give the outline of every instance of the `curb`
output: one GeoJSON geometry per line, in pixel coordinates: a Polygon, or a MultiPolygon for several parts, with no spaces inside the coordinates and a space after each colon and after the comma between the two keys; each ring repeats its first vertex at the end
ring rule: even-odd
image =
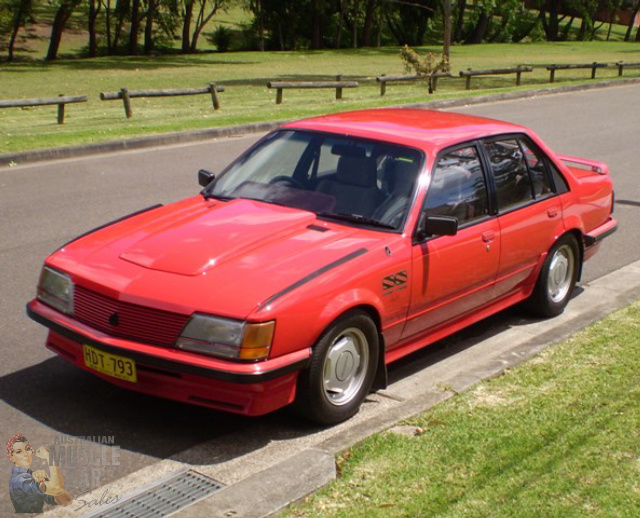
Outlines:
{"type": "Polygon", "coordinates": [[[494,378],[580,330],[640,298],[640,260],[585,285],[581,294],[574,297],[564,314],[551,320],[532,321],[523,319],[507,323],[506,330],[497,332],[490,330],[450,350],[436,354],[442,358],[431,358],[429,363],[444,372],[452,371],[451,375],[434,385],[431,371],[415,365],[411,367],[416,373],[405,377],[395,374],[399,380],[377,395],[397,400],[398,404],[344,429],[340,433],[228,486],[217,493],[175,514],[181,518],[240,516],[250,518],[260,518],[272,516],[328,484],[336,478],[335,455],[374,434],[390,429],[400,421],[426,411],[457,393],[468,389],[480,381],[494,378]],[[456,363],[460,368],[455,372],[456,363]]]}
{"type": "MultiPolygon", "coordinates": [[[[0,167],[43,161],[74,158],[93,155],[200,141],[270,131],[293,119],[282,119],[277,121],[255,123],[202,130],[170,133],[89,144],[67,146],[4,154],[0,154],[0,167]]],[[[449,108],[494,102],[573,92],[634,84],[640,84],[640,77],[619,80],[516,91],[445,100],[411,104],[399,106],[406,108],[437,109],[449,108]]]]}

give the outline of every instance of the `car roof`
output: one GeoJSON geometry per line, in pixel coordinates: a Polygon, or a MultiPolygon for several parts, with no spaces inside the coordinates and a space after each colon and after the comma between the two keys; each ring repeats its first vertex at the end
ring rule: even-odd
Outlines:
{"type": "Polygon", "coordinates": [[[282,127],[350,135],[404,144],[423,149],[429,153],[436,152],[440,149],[461,142],[497,134],[528,132],[523,126],[486,118],[458,113],[406,108],[395,108],[393,109],[377,109],[345,112],[304,119],[286,124],[282,127]]]}

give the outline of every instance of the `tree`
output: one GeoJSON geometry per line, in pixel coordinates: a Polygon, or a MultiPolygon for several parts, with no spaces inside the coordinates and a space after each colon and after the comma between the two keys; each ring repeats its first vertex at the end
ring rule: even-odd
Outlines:
{"type": "Polygon", "coordinates": [[[58,0],[58,5],[52,26],[52,27],[48,51],[45,60],[50,61],[57,59],[57,55],[64,30],[69,19],[75,8],[79,5],[81,0],[58,0]]]}
{"type": "Polygon", "coordinates": [[[89,57],[95,57],[97,54],[97,40],[96,21],[101,9],[103,5],[101,0],[88,0],[89,7],[88,18],[89,46],[89,57]]]}
{"type": "Polygon", "coordinates": [[[630,6],[631,14],[629,22],[625,36],[625,41],[630,41],[636,17],[640,11],[640,0],[634,0],[630,6]]]}
{"type": "Polygon", "coordinates": [[[8,45],[8,61],[13,61],[15,44],[20,28],[25,25],[26,22],[31,13],[32,7],[31,0],[11,0],[2,4],[2,10],[3,18],[6,17],[8,27],[11,32],[11,34],[8,45]]]}
{"type": "Polygon", "coordinates": [[[199,37],[204,27],[218,12],[222,8],[228,3],[228,0],[184,0],[184,10],[182,34],[182,53],[192,53],[196,52],[199,37]],[[192,22],[195,23],[192,32],[192,22]],[[194,12],[195,14],[195,22],[194,21],[194,12]]]}
{"type": "Polygon", "coordinates": [[[395,9],[386,11],[386,22],[397,43],[401,45],[407,44],[413,46],[418,46],[424,43],[425,36],[428,22],[433,19],[437,10],[441,0],[413,0],[409,1],[399,0],[390,0],[394,5],[395,9]]]}
{"type": "Polygon", "coordinates": [[[559,41],[559,29],[560,23],[566,16],[560,16],[560,12],[562,5],[562,0],[538,0],[538,6],[540,14],[540,18],[546,37],[547,41],[559,41]]]}

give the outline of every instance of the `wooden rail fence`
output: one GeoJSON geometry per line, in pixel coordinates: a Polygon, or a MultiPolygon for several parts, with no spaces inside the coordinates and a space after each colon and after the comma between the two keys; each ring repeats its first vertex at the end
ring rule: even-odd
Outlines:
{"type": "Polygon", "coordinates": [[[327,88],[334,88],[336,92],[335,96],[336,100],[342,100],[343,88],[354,88],[359,86],[359,83],[355,81],[342,81],[342,75],[337,75],[335,81],[274,81],[266,83],[268,88],[277,90],[276,97],[276,104],[282,104],[283,98],[283,90],[295,88],[304,89],[327,88]]]}
{"type": "Polygon", "coordinates": [[[618,67],[618,75],[621,76],[623,75],[623,68],[626,67],[638,67],[640,66],[640,62],[628,62],[620,61],[613,64],[618,67]]]}
{"type": "Polygon", "coordinates": [[[592,69],[591,79],[595,79],[596,75],[596,70],[599,68],[605,68],[609,65],[606,63],[602,63],[595,62],[587,64],[552,64],[545,67],[550,73],[549,81],[554,84],[555,78],[555,74],[557,70],[582,69],[592,69]]]}
{"type": "Polygon", "coordinates": [[[0,101],[0,108],[30,107],[48,105],[58,105],[57,116],[57,120],[58,124],[63,124],[65,115],[65,104],[82,103],[87,102],[87,96],[68,96],[61,94],[56,98],[40,98],[16,100],[4,100],[0,101]]]}
{"type": "Polygon", "coordinates": [[[529,66],[520,66],[513,68],[494,69],[476,70],[468,69],[465,71],[459,71],[459,77],[466,77],[466,90],[471,90],[471,78],[475,76],[497,75],[512,74],[516,74],[516,85],[520,87],[522,73],[532,72],[533,68],[529,66]]]}
{"type": "Polygon", "coordinates": [[[220,109],[220,102],[217,93],[226,91],[223,86],[218,86],[212,82],[208,86],[199,88],[170,89],[166,90],[129,90],[123,87],[120,91],[114,92],[100,92],[100,99],[104,101],[113,100],[122,100],[125,112],[127,118],[131,118],[133,115],[131,104],[131,99],[141,97],[164,97],[205,94],[211,94],[213,107],[216,111],[220,109]]]}
{"type": "Polygon", "coordinates": [[[438,72],[438,73],[419,75],[389,76],[382,75],[376,78],[376,81],[380,83],[380,96],[384,96],[386,92],[387,83],[394,82],[426,81],[429,83],[429,92],[430,94],[436,91],[438,79],[447,77],[449,78],[453,77],[450,73],[438,72]]]}

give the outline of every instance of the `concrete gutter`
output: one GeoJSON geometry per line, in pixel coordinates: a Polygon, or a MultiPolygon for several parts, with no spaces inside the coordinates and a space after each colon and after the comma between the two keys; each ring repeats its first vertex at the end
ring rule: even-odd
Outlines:
{"type": "MultiPolygon", "coordinates": [[[[289,119],[201,130],[152,135],[141,137],[96,143],[34,150],[12,153],[0,154],[0,167],[43,161],[72,158],[121,151],[193,142],[197,141],[270,131],[289,121],[289,119]]],[[[640,78],[630,78],[618,80],[605,81],[582,84],[523,90],[428,102],[400,106],[407,108],[440,109],[472,105],[505,100],[523,99],[531,97],[619,86],[640,83],[640,78]]]]}
{"type": "MultiPolygon", "coordinates": [[[[562,315],[553,319],[533,321],[517,316],[510,318],[505,312],[493,318],[481,333],[437,354],[410,362],[393,372],[394,381],[386,390],[370,396],[358,417],[337,427],[337,431],[292,454],[290,445],[280,451],[282,460],[274,459],[274,453],[265,448],[239,461],[263,468],[230,485],[217,493],[177,513],[180,518],[218,517],[241,516],[245,518],[260,518],[272,515],[329,483],[336,477],[335,455],[365,438],[393,427],[401,420],[423,412],[458,393],[468,389],[480,381],[498,376],[579,330],[640,298],[640,260],[577,289],[577,294],[562,315]]],[[[224,472],[221,466],[201,466],[198,471],[210,471],[213,477],[224,472]]]]}

